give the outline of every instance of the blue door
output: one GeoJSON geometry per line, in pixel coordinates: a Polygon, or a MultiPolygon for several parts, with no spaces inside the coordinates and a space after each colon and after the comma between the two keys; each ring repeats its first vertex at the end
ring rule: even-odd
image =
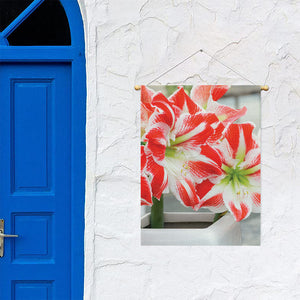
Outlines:
{"type": "MultiPolygon", "coordinates": [[[[79,295],[71,295],[72,273],[71,264],[75,262],[71,230],[72,226],[71,213],[72,183],[72,138],[71,64],[65,63],[17,63],[1,62],[0,67],[0,219],[4,221],[4,233],[18,235],[18,237],[4,238],[4,253],[0,260],[0,300],[7,300],[59,300],[82,299],[79,295]]],[[[80,264],[83,257],[78,257],[80,264]]],[[[77,236],[73,232],[73,240],[77,236]]]]}

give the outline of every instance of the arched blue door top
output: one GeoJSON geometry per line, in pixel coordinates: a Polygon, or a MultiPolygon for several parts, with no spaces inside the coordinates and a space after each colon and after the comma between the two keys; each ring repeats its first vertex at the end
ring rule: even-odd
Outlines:
{"type": "Polygon", "coordinates": [[[60,1],[64,8],[68,19],[71,33],[71,42],[72,46],[81,47],[84,43],[84,30],[82,18],[80,8],[77,2],[77,0],[60,0],[60,1]]]}
{"type": "Polygon", "coordinates": [[[82,18],[79,6],[76,0],[55,0],[57,2],[59,1],[64,10],[67,21],[68,22],[71,40],[70,45],[49,45],[44,46],[40,45],[20,46],[9,45],[9,37],[15,33],[22,24],[41,8],[44,4],[54,0],[31,0],[34,1],[14,19],[0,34],[0,61],[3,60],[13,59],[29,61],[30,60],[41,60],[43,61],[61,59],[59,60],[69,61],[79,56],[84,56],[84,34],[82,18]]]}

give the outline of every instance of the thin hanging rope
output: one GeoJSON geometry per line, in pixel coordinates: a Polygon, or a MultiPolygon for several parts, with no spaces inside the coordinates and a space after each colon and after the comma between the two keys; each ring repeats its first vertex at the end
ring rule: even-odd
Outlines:
{"type": "Polygon", "coordinates": [[[164,72],[156,78],[149,82],[147,85],[149,85],[157,80],[177,67],[185,62],[194,56],[198,53],[203,51],[204,50],[200,49],[198,50],[183,60],[178,63],[174,66],[164,72]]]}
{"type": "Polygon", "coordinates": [[[216,58],[207,52],[203,50],[201,51],[203,52],[214,60],[216,61],[222,65],[229,69],[233,72],[240,76],[242,78],[246,80],[254,85],[258,85],[254,83],[254,82],[247,78],[243,75],[232,68],[226,65],[221,61],[216,58]]]}
{"type": "Polygon", "coordinates": [[[148,83],[146,84],[149,85],[157,80],[174,69],[188,60],[194,56],[199,53],[204,53],[212,59],[229,69],[233,72],[235,73],[242,78],[246,80],[254,85],[256,85],[254,82],[247,78],[243,75],[230,67],[226,65],[221,61],[202,49],[200,49],[195,52],[187,57],[186,58],[175,65],[161,74],[157,77],[148,83]]]}

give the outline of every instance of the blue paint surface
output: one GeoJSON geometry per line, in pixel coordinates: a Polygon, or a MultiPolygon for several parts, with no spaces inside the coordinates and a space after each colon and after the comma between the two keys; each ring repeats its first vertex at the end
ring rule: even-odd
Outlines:
{"type": "Polygon", "coordinates": [[[13,97],[11,97],[12,115],[12,139],[14,155],[12,157],[14,167],[13,186],[15,191],[35,191],[39,190],[43,191],[51,189],[51,185],[49,182],[52,178],[52,154],[51,156],[53,116],[52,110],[53,102],[53,93],[54,83],[52,79],[48,80],[38,79],[22,79],[16,80],[12,80],[12,91],[13,97]],[[30,178],[28,175],[28,169],[30,169],[30,178]]]}
{"type": "Polygon", "coordinates": [[[33,300],[51,299],[60,300],[71,300],[83,299],[84,233],[85,165],[85,129],[86,97],[84,43],[83,25],[79,7],[76,0],[60,0],[66,11],[69,22],[72,40],[72,46],[9,46],[5,43],[0,43],[0,218],[5,220],[5,232],[20,234],[19,239],[5,239],[5,256],[0,259],[0,299],[33,300]]]}
{"type": "Polygon", "coordinates": [[[0,188],[1,202],[0,206],[1,218],[5,219],[5,230],[20,235],[18,239],[5,239],[5,255],[1,260],[0,285],[0,299],[15,299],[9,294],[16,292],[16,300],[22,299],[39,300],[39,295],[47,290],[42,286],[31,288],[25,283],[30,279],[30,287],[37,281],[42,280],[52,281],[52,299],[71,299],[71,150],[71,64],[2,64],[0,68],[1,96],[0,125],[1,144],[0,167],[0,188]],[[12,286],[13,281],[18,281],[17,290],[6,288],[12,286]],[[30,291],[32,291],[32,296],[28,297],[30,291]]]}

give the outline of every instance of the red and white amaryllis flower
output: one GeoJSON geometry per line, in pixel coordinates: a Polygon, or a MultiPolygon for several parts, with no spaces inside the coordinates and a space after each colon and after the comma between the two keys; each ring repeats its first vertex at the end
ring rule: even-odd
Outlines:
{"type": "Polygon", "coordinates": [[[174,194],[176,198],[186,206],[190,206],[194,209],[198,209],[200,202],[199,198],[196,193],[195,184],[199,183],[208,178],[212,180],[222,174],[221,168],[222,164],[217,151],[212,148],[211,144],[218,141],[222,134],[224,127],[214,113],[203,113],[200,107],[194,103],[184,91],[182,87],[168,99],[161,93],[155,94],[152,99],[152,105],[156,107],[155,112],[151,115],[144,139],[146,143],[145,152],[148,158],[164,169],[165,173],[161,172],[160,182],[166,182],[161,178],[167,174],[168,188],[174,194]]]}
{"type": "Polygon", "coordinates": [[[232,123],[244,115],[247,111],[246,107],[237,110],[225,105],[222,105],[216,102],[218,100],[226,93],[230,86],[224,85],[202,85],[198,86],[193,86],[190,95],[192,100],[196,103],[203,109],[207,112],[215,113],[218,118],[225,126],[232,123]]]}
{"type": "Polygon", "coordinates": [[[216,212],[221,212],[227,209],[232,213],[236,221],[240,221],[248,217],[251,212],[260,212],[260,149],[252,136],[254,125],[250,123],[242,124],[231,124],[225,134],[225,138],[216,148],[221,157],[223,174],[218,178],[218,183],[206,180],[196,186],[197,194],[201,200],[200,207],[207,207],[216,212]]]}

